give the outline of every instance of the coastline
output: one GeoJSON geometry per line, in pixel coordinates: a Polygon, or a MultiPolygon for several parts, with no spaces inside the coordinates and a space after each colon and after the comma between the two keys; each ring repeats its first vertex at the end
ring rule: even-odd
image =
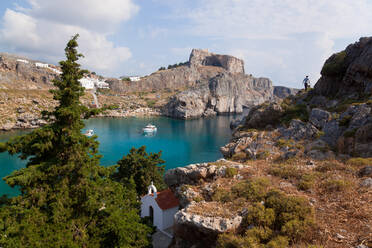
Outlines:
{"type": "MultiPolygon", "coordinates": [[[[131,110],[124,110],[120,109],[116,110],[106,110],[105,112],[91,118],[122,118],[141,117],[164,116],[158,109],[148,108],[147,106],[143,108],[139,108],[131,110]]],[[[9,122],[2,125],[0,125],[0,132],[7,132],[17,130],[22,130],[35,129],[47,124],[48,123],[39,117],[35,117],[29,114],[30,118],[25,118],[19,121],[12,123],[9,122]]]]}

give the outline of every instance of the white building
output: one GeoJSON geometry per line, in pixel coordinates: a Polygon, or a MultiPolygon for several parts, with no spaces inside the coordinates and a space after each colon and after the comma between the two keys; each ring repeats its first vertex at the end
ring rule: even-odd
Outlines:
{"type": "Polygon", "coordinates": [[[141,77],[137,76],[131,76],[129,77],[130,81],[140,81],[141,77]]]}
{"type": "Polygon", "coordinates": [[[39,62],[35,63],[36,67],[43,68],[47,68],[50,66],[48,64],[38,63],[39,62]]]}
{"type": "Polygon", "coordinates": [[[60,70],[50,67],[47,68],[49,69],[56,73],[57,74],[62,74],[62,72],[60,70]]]}
{"type": "Polygon", "coordinates": [[[109,88],[109,84],[103,81],[96,78],[85,77],[79,80],[81,84],[85,89],[89,89],[100,88],[108,89],[109,88]]]}
{"type": "Polygon", "coordinates": [[[22,59],[18,59],[15,61],[24,63],[26,64],[29,64],[29,61],[22,59]]]}
{"type": "Polygon", "coordinates": [[[141,217],[149,216],[153,220],[153,224],[158,229],[162,231],[168,228],[173,226],[174,220],[174,216],[179,209],[179,200],[175,196],[173,192],[169,189],[159,192],[158,193],[156,187],[152,184],[148,188],[148,194],[141,198],[141,217]]]}
{"type": "Polygon", "coordinates": [[[85,77],[81,79],[78,81],[82,84],[80,85],[86,89],[94,89],[94,82],[91,78],[85,77]]]}
{"type": "Polygon", "coordinates": [[[95,84],[97,88],[108,89],[109,89],[109,84],[105,82],[100,80],[96,80],[95,84]]]}

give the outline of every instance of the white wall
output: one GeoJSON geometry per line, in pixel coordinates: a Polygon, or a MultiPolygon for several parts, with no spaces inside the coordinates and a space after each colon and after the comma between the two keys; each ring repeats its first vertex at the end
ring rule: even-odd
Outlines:
{"type": "Polygon", "coordinates": [[[163,213],[163,228],[162,230],[166,229],[172,226],[173,226],[174,222],[174,217],[177,212],[178,212],[179,208],[178,206],[173,208],[165,210],[163,213]]]}
{"type": "Polygon", "coordinates": [[[138,76],[131,76],[129,77],[131,81],[139,81],[140,79],[140,77],[138,76]]]}
{"type": "Polygon", "coordinates": [[[149,195],[147,195],[141,198],[141,217],[150,216],[149,209],[150,206],[152,206],[154,211],[154,226],[161,230],[164,230],[163,223],[163,211],[160,209],[153,196],[149,195]]]}

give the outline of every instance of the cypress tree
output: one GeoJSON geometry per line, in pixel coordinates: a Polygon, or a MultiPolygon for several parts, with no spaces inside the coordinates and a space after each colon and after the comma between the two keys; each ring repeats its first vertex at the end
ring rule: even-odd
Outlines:
{"type": "Polygon", "coordinates": [[[12,187],[16,187],[21,191],[20,195],[0,202],[0,246],[5,247],[146,247],[150,245],[149,234],[152,229],[141,223],[138,213],[138,203],[133,179],[124,185],[110,179],[116,167],[104,167],[99,165],[98,144],[95,136],[87,137],[81,133],[84,123],[81,118],[86,118],[96,113],[82,105],[79,98],[85,93],[78,80],[83,77],[84,71],[77,62],[82,55],[77,51],[77,34],[67,44],[65,50],[66,60],[59,62],[63,73],[54,82],[56,89],[52,91],[54,98],[59,103],[54,111],[42,113],[51,123],[30,133],[11,140],[5,144],[0,145],[0,150],[6,150],[11,154],[19,154],[20,158],[28,160],[26,167],[14,172],[5,178],[6,182],[12,187]]]}

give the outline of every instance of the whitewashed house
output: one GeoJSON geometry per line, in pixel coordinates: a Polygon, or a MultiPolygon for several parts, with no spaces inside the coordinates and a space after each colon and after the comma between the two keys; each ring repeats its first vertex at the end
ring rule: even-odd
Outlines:
{"type": "Polygon", "coordinates": [[[38,63],[35,63],[36,67],[41,68],[48,68],[49,66],[49,64],[40,63],[36,62],[38,63]]]}
{"type": "Polygon", "coordinates": [[[97,88],[105,89],[109,89],[109,84],[105,82],[100,80],[96,80],[95,85],[97,88]]]}
{"type": "Polygon", "coordinates": [[[60,70],[50,67],[47,68],[49,69],[56,73],[57,74],[62,74],[62,70],[61,72],[60,70]]]}
{"type": "Polygon", "coordinates": [[[27,64],[29,64],[29,61],[22,59],[18,59],[15,61],[27,64]]]}
{"type": "Polygon", "coordinates": [[[140,81],[141,77],[137,76],[131,76],[129,77],[130,81],[134,82],[135,81],[140,81]]]}
{"type": "Polygon", "coordinates": [[[94,82],[91,78],[85,77],[81,79],[78,81],[82,84],[80,85],[86,89],[94,89],[94,82]]]}
{"type": "Polygon", "coordinates": [[[154,186],[152,182],[148,189],[148,194],[142,197],[141,198],[141,217],[149,216],[153,221],[153,225],[157,227],[157,229],[163,231],[168,228],[173,226],[174,220],[174,216],[179,209],[179,200],[175,196],[173,192],[169,189],[158,192],[155,186],[154,186]]]}

